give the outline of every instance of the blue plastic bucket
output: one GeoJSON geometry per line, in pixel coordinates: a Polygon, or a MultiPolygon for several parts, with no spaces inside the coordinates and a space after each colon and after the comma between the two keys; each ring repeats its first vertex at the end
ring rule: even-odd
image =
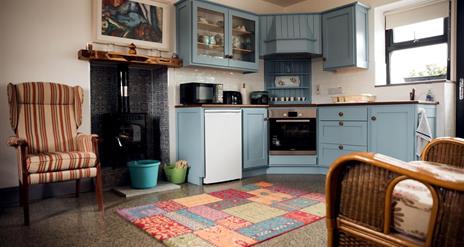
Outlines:
{"type": "Polygon", "coordinates": [[[130,175],[131,183],[131,187],[137,189],[143,189],[152,188],[156,186],[158,177],[158,171],[160,163],[158,160],[138,160],[136,161],[132,161],[128,162],[128,166],[130,175]]]}

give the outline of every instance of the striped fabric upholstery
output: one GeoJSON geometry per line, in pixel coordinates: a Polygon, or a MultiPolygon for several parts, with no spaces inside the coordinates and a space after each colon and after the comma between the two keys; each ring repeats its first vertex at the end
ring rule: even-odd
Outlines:
{"type": "Polygon", "coordinates": [[[34,154],[50,152],[64,152],[77,150],[75,143],[75,138],[77,134],[77,129],[81,123],[82,107],[82,89],[79,87],[71,87],[66,85],[51,83],[32,82],[13,85],[9,85],[9,93],[14,95],[9,95],[10,103],[14,103],[10,108],[10,122],[18,137],[26,139],[28,142],[29,153],[34,154]]]}
{"type": "MultiPolygon", "coordinates": [[[[96,165],[98,161],[92,142],[93,135],[78,134],[77,130],[82,122],[83,91],[81,87],[72,87],[58,83],[29,82],[14,85],[8,84],[8,97],[10,108],[10,124],[16,135],[16,139],[21,138],[27,142],[26,171],[28,175],[28,182],[31,184],[56,182],[96,176],[97,170],[96,165]]],[[[19,176],[22,182],[22,173],[21,154],[18,148],[19,176]]],[[[12,137],[11,142],[15,141],[12,137]]]]}
{"type": "Polygon", "coordinates": [[[31,173],[38,173],[54,171],[58,171],[83,168],[94,167],[96,163],[96,157],[95,153],[89,152],[74,152],[67,152],[63,153],[59,152],[51,153],[43,153],[36,155],[29,155],[26,160],[28,172],[31,173]]]}
{"type": "Polygon", "coordinates": [[[48,183],[72,180],[83,178],[95,177],[97,173],[97,168],[95,167],[91,167],[93,168],[88,168],[72,170],[60,171],[56,172],[38,173],[30,174],[28,178],[29,185],[30,184],[35,184],[48,183]]]}

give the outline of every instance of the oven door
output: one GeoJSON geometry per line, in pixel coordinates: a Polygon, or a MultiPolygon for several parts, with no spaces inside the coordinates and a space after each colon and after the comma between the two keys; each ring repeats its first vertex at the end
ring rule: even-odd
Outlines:
{"type": "Polygon", "coordinates": [[[283,118],[281,119],[270,119],[270,154],[277,155],[309,155],[316,154],[316,118],[293,119],[283,118]]]}

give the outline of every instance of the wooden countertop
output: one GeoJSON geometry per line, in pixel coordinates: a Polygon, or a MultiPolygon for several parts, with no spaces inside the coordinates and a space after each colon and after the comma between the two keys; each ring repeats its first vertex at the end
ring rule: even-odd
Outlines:
{"type": "Polygon", "coordinates": [[[345,106],[368,105],[383,105],[406,104],[419,104],[436,105],[440,102],[419,101],[415,100],[414,101],[408,100],[402,101],[388,101],[366,102],[355,102],[339,103],[305,104],[287,104],[265,105],[239,104],[240,105],[234,104],[203,104],[181,105],[177,105],[174,107],[179,108],[199,107],[208,108],[266,108],[270,107],[274,108],[283,107],[281,108],[302,107],[315,107],[322,106],[320,107],[329,106],[345,106]]]}
{"type": "Polygon", "coordinates": [[[318,106],[343,106],[348,105],[346,106],[361,105],[385,105],[404,104],[419,104],[436,105],[440,103],[438,102],[422,101],[412,100],[414,101],[408,100],[404,100],[400,101],[386,101],[366,102],[350,102],[344,103],[346,102],[340,103],[331,103],[315,104],[318,106]]]}

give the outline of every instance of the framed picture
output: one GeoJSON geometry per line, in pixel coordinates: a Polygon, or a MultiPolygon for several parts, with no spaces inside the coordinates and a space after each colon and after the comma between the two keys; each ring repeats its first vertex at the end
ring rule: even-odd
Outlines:
{"type": "Polygon", "coordinates": [[[138,47],[150,49],[155,49],[169,51],[169,25],[170,5],[162,2],[151,0],[94,0],[93,13],[94,40],[98,42],[111,43],[125,45],[133,43],[138,47]]]}

